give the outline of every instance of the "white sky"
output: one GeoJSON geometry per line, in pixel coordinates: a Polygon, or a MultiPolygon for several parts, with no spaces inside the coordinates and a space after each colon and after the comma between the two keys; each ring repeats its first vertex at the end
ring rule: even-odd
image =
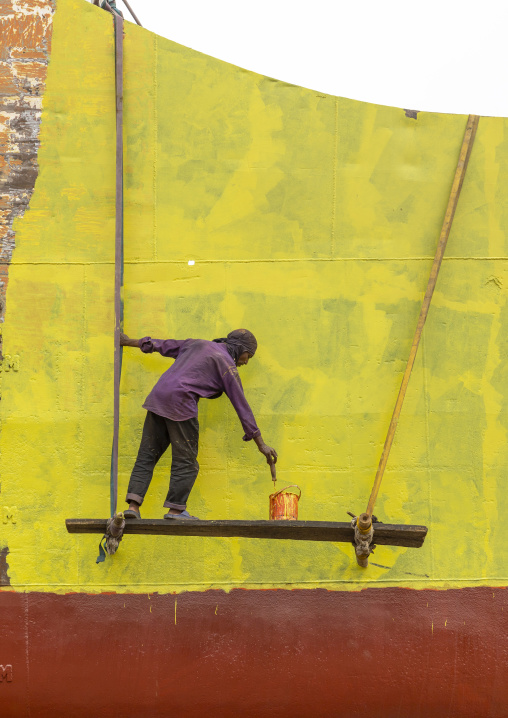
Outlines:
{"type": "MultiPolygon", "coordinates": [[[[419,110],[508,116],[507,57],[508,3],[495,0],[415,0],[327,0],[270,0],[243,2],[236,0],[129,0],[144,27],[176,42],[237,65],[272,77],[326,93],[393,106],[419,110]]],[[[121,0],[117,0],[118,7],[130,18],[121,0]]]]}

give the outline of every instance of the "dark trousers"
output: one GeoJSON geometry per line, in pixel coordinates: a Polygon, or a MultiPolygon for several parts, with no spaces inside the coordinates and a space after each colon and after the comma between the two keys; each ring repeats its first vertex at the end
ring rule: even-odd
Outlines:
{"type": "Polygon", "coordinates": [[[131,475],[126,499],[142,504],[151,481],[156,464],[171,443],[172,447],[172,459],[169,490],[164,506],[165,507],[185,510],[188,497],[198,475],[199,467],[197,460],[199,433],[199,425],[197,417],[182,421],[174,421],[148,411],[145,421],[140,445],[136,461],[131,475]]]}

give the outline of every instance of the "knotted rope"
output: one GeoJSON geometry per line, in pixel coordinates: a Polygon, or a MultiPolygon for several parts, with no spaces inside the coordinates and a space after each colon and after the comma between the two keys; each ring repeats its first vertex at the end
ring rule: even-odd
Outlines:
{"type": "Polygon", "coordinates": [[[108,519],[106,531],[99,544],[99,555],[97,558],[96,563],[102,562],[106,559],[106,554],[113,555],[117,550],[122,539],[125,526],[125,521],[123,513],[121,512],[108,519]]]}

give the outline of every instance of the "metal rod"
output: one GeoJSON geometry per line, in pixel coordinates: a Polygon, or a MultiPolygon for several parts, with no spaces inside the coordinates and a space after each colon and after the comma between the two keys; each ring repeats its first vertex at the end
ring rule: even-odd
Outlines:
{"type": "Polygon", "coordinates": [[[438,276],[447,243],[474,141],[479,121],[479,116],[470,115],[468,119],[461,149],[438,244],[420,314],[409,357],[389,427],[367,508],[365,513],[372,515],[391,448],[411,373],[438,276]]]}
{"type": "Polygon", "coordinates": [[[122,0],[129,11],[131,15],[137,24],[142,27],[141,23],[140,22],[130,5],[128,1],[129,0],[122,0]]]}

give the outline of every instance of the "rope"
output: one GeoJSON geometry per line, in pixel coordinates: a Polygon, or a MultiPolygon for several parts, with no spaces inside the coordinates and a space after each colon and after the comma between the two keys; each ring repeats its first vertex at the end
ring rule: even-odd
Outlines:
{"type": "Polygon", "coordinates": [[[375,546],[371,546],[374,534],[372,523],[370,525],[367,529],[362,529],[359,521],[359,517],[354,516],[351,522],[351,526],[354,530],[354,538],[355,552],[358,565],[363,568],[367,568],[369,555],[373,552],[375,546]]]}
{"type": "Polygon", "coordinates": [[[115,315],[114,338],[114,412],[111,472],[111,516],[116,512],[118,493],[118,455],[119,433],[120,399],[120,384],[122,361],[122,348],[120,344],[120,335],[123,329],[123,303],[122,299],[123,279],[123,266],[124,260],[123,253],[123,19],[115,13],[114,17],[115,35],[116,120],[116,191],[115,252],[115,315]]]}
{"type": "Polygon", "coordinates": [[[468,119],[462,145],[439,240],[419,318],[409,357],[391,420],[366,511],[370,517],[372,514],[388,459],[410,377],[423,329],[427,316],[447,243],[467,168],[475,137],[480,117],[471,114],[468,119]]]}
{"type": "Polygon", "coordinates": [[[122,348],[120,344],[120,335],[123,328],[123,304],[122,299],[123,277],[123,17],[107,1],[103,0],[102,6],[113,15],[115,38],[115,72],[116,116],[116,170],[115,231],[115,273],[114,300],[115,312],[114,335],[114,362],[113,433],[110,476],[110,507],[111,517],[115,516],[118,497],[118,455],[119,433],[120,399],[120,384],[122,360],[122,348]]]}
{"type": "Polygon", "coordinates": [[[96,563],[104,562],[107,554],[112,555],[116,552],[122,539],[125,526],[125,521],[123,513],[120,512],[109,519],[107,523],[106,532],[103,536],[99,544],[99,554],[96,560],[96,563]]]}
{"type": "MultiPolygon", "coordinates": [[[[116,513],[118,498],[118,461],[120,402],[120,385],[122,361],[122,348],[120,344],[120,336],[123,329],[123,303],[122,298],[124,257],[123,242],[123,17],[113,0],[103,0],[101,6],[113,15],[115,42],[115,86],[116,108],[116,171],[115,194],[115,266],[114,299],[115,314],[114,329],[114,367],[113,432],[110,478],[110,505],[111,517],[108,521],[106,531],[99,544],[99,555],[95,563],[104,562],[107,553],[111,555],[116,552],[123,535],[125,524],[123,513],[116,513]]],[[[127,2],[126,4],[134,18],[135,17],[127,2]]],[[[99,4],[99,0],[94,0],[94,4],[99,4]]]]}

